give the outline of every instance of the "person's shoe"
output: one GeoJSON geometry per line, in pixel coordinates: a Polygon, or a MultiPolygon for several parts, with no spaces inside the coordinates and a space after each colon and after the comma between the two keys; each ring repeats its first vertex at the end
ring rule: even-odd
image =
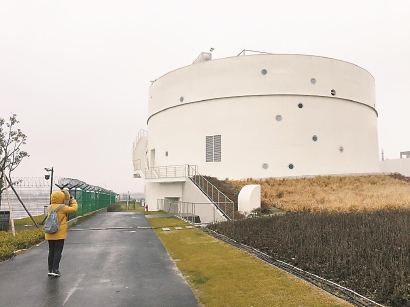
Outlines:
{"type": "Polygon", "coordinates": [[[52,271],[50,274],[52,275],[50,276],[56,277],[60,277],[61,275],[61,273],[57,270],[56,271],[52,271]]]}
{"type": "Polygon", "coordinates": [[[51,271],[49,271],[48,274],[48,276],[51,276],[49,277],[53,276],[51,271]]]}

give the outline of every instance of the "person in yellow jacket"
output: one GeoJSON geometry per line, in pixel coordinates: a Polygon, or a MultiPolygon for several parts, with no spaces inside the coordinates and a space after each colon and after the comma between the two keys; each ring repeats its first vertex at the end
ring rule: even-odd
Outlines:
{"type": "MultiPolygon", "coordinates": [[[[45,233],[45,239],[49,242],[48,265],[48,276],[57,277],[61,276],[61,273],[59,271],[59,266],[61,258],[64,245],[64,240],[66,239],[68,227],[67,222],[67,214],[76,212],[78,207],[76,200],[73,197],[72,198],[67,190],[63,190],[59,191],[56,191],[51,194],[51,206],[54,211],[59,205],[63,204],[67,205],[60,209],[57,213],[58,219],[60,225],[59,229],[56,233],[52,234],[45,233]]],[[[48,213],[50,213],[50,206],[48,206],[48,213]]]]}

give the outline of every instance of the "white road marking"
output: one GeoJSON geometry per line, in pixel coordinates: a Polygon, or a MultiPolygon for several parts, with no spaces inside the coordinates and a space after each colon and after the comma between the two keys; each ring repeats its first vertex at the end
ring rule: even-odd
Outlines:
{"type": "Polygon", "coordinates": [[[68,293],[68,294],[64,302],[63,303],[63,307],[67,301],[68,301],[71,296],[77,289],[78,285],[81,281],[82,279],[85,275],[86,274],[81,274],[77,280],[77,282],[75,284],[68,293]]]}

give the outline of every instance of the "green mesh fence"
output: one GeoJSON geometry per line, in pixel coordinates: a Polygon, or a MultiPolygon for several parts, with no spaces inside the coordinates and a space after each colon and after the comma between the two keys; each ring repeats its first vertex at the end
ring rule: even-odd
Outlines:
{"type": "Polygon", "coordinates": [[[95,191],[79,190],[69,191],[73,195],[76,200],[78,204],[78,209],[76,213],[76,217],[82,215],[108,207],[110,204],[115,203],[116,199],[114,194],[103,193],[95,191]]]}
{"type": "Polygon", "coordinates": [[[111,204],[115,203],[117,194],[112,191],[101,188],[96,186],[92,186],[84,182],[80,181],[76,179],[66,178],[61,178],[56,185],[62,189],[68,189],[70,193],[76,200],[78,204],[78,209],[76,213],[70,216],[70,218],[77,216],[81,216],[107,207],[111,204]]]}

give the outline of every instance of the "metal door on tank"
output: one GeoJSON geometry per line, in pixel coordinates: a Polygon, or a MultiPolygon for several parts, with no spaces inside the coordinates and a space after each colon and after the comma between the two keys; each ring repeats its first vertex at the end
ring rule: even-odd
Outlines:
{"type": "Polygon", "coordinates": [[[164,200],[164,210],[168,212],[169,213],[174,214],[178,213],[178,204],[177,202],[181,199],[177,197],[165,197],[164,200]]]}

